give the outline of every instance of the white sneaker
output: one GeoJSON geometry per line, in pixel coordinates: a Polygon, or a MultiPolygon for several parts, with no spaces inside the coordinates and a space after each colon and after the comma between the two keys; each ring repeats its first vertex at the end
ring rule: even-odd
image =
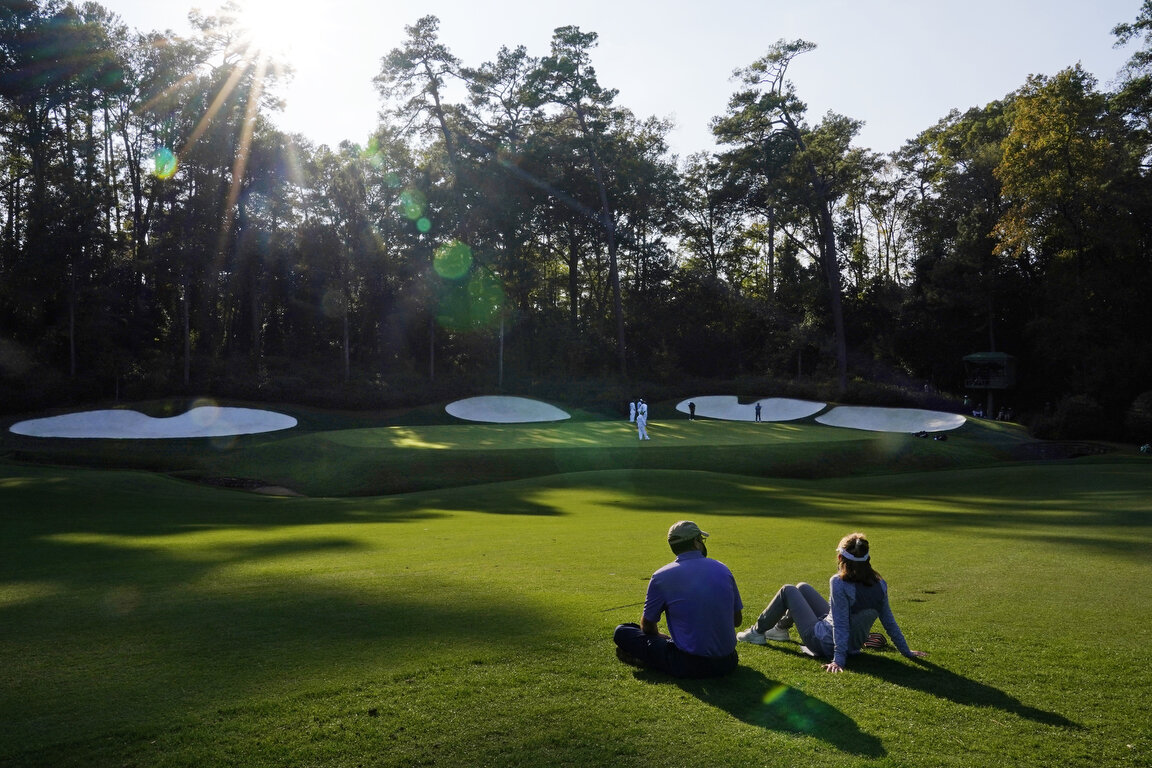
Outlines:
{"type": "Polygon", "coordinates": [[[764,634],[757,631],[754,626],[746,630],[737,633],[736,637],[739,642],[744,642],[759,645],[766,645],[767,643],[764,634]]]}
{"type": "Polygon", "coordinates": [[[790,633],[788,628],[773,627],[765,632],[763,635],[767,640],[782,641],[786,641],[790,640],[790,633]]]}

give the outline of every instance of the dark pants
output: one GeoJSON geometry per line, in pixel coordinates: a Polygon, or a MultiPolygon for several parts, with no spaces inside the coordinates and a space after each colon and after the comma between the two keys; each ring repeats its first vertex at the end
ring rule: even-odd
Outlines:
{"type": "Polygon", "coordinates": [[[626,653],[644,663],[647,668],[655,669],[679,678],[698,678],[722,676],[732,671],[739,665],[736,650],[724,657],[708,657],[691,654],[678,649],[672,640],[663,636],[645,634],[639,625],[632,623],[618,625],[614,634],[614,643],[626,653]]]}

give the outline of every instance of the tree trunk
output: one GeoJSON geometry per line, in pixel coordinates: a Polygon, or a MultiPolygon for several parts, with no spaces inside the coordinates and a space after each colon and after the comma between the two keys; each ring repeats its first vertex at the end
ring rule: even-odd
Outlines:
{"type": "MultiPolygon", "coordinates": [[[[816,223],[821,261],[830,293],[829,300],[837,362],[838,395],[842,395],[847,389],[847,356],[840,275],[832,210],[833,201],[827,185],[810,159],[806,164],[812,185],[817,197],[816,223]]],[[[790,114],[785,111],[783,115],[786,126],[798,148],[805,153],[808,149],[802,133],[790,114]]]]}
{"type": "Polygon", "coordinates": [[[616,320],[617,350],[621,376],[627,378],[627,358],[625,342],[625,325],[623,312],[617,256],[618,246],[615,231],[615,221],[609,221],[607,226],[609,241],[609,262],[610,278],[613,301],[613,309],[616,320]]]}
{"type": "Polygon", "coordinates": [[[593,170],[601,205],[600,222],[607,239],[609,262],[609,277],[612,294],[613,310],[616,317],[617,349],[621,376],[627,378],[627,360],[625,340],[625,324],[623,315],[617,255],[618,249],[615,218],[609,202],[603,168],[592,144],[593,135],[587,124],[583,110],[578,103],[574,108],[583,135],[588,143],[587,154],[593,170]]]}
{"type": "Polygon", "coordinates": [[[435,317],[430,315],[429,320],[429,378],[430,382],[435,381],[435,317]]]}
{"type": "Polygon", "coordinates": [[[350,325],[349,310],[350,300],[346,295],[345,302],[345,306],[343,314],[343,356],[344,384],[350,383],[350,325]]]}
{"type": "Polygon", "coordinates": [[[768,212],[768,294],[771,298],[775,296],[775,226],[776,220],[774,208],[770,208],[768,212]]]}
{"type": "Polygon", "coordinates": [[[182,319],[183,323],[184,349],[183,383],[186,388],[190,382],[190,318],[189,281],[185,278],[183,289],[182,305],[183,315],[182,319]]]}
{"type": "Polygon", "coordinates": [[[69,347],[70,369],[70,379],[75,380],[77,373],[76,326],[76,304],[77,300],[76,289],[75,267],[73,265],[70,269],[69,312],[69,347]]]}
{"type": "Polygon", "coordinates": [[[569,225],[568,232],[569,238],[567,259],[568,269],[569,310],[570,326],[573,335],[579,332],[579,250],[573,228],[569,225]]]}
{"type": "Polygon", "coordinates": [[[820,204],[819,210],[821,234],[820,251],[829,290],[830,313],[832,318],[837,364],[838,395],[843,395],[847,388],[847,357],[840,277],[832,215],[831,202],[824,199],[820,204]]]}

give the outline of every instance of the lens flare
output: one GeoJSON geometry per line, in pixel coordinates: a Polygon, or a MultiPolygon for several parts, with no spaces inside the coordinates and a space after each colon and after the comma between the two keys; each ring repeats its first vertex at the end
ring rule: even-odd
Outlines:
{"type": "Polygon", "coordinates": [[[787,694],[789,689],[786,685],[778,684],[767,692],[763,699],[763,703],[767,705],[775,704],[779,699],[787,694]]]}
{"type": "Polygon", "coordinates": [[[831,706],[794,688],[781,684],[776,684],[767,691],[761,700],[746,713],[746,718],[771,728],[810,734],[838,733],[842,735],[858,732],[855,723],[831,706]]]}
{"type": "Polygon", "coordinates": [[[467,286],[467,290],[474,324],[491,325],[497,320],[505,302],[505,296],[502,286],[488,271],[484,270],[474,274],[467,286]]]}
{"type": "Polygon", "coordinates": [[[189,412],[191,420],[199,427],[207,427],[216,423],[221,418],[221,411],[219,406],[215,401],[205,398],[201,398],[193,401],[192,408],[189,412]]]}
{"type": "Polygon", "coordinates": [[[433,266],[438,275],[447,279],[458,280],[466,275],[471,267],[473,261],[471,248],[466,244],[459,241],[452,241],[438,247],[434,253],[433,266]]]}
{"type": "Polygon", "coordinates": [[[225,435],[210,438],[210,444],[213,449],[219,452],[228,452],[238,444],[238,438],[234,435],[225,435]]]}
{"type": "Polygon", "coordinates": [[[401,193],[398,200],[398,204],[402,214],[410,220],[415,221],[423,216],[426,204],[426,200],[423,194],[417,190],[408,189],[401,193]]]}
{"type": "Polygon", "coordinates": [[[469,280],[445,283],[437,316],[438,323],[447,330],[459,331],[491,328],[497,326],[505,301],[505,294],[498,280],[486,270],[475,270],[469,280]]]}
{"type": "Polygon", "coordinates": [[[157,178],[165,180],[173,177],[178,169],[178,161],[176,155],[169,149],[165,147],[159,147],[153,152],[154,174],[157,178]]]}

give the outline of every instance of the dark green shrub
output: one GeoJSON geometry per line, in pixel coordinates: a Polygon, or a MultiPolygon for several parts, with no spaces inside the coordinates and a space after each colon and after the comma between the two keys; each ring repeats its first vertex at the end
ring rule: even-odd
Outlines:
{"type": "Polygon", "coordinates": [[[1042,439],[1059,440],[1104,439],[1112,436],[1114,429],[1103,408],[1095,399],[1084,395],[1067,396],[1061,400],[1052,414],[1041,416],[1034,420],[1031,431],[1034,436],[1042,439]]]}
{"type": "Polygon", "coordinates": [[[1149,442],[1152,438],[1152,390],[1144,392],[1137,396],[1125,414],[1125,426],[1128,439],[1141,444],[1149,442]]]}

